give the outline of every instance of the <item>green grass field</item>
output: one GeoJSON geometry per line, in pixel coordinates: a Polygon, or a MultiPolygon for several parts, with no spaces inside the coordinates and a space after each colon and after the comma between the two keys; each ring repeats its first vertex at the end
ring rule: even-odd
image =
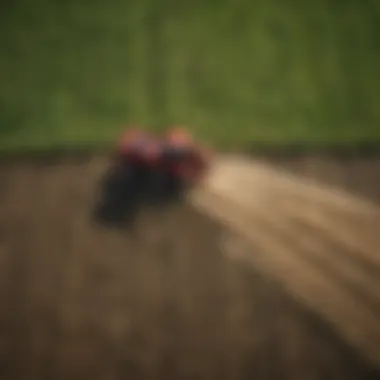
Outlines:
{"type": "Polygon", "coordinates": [[[380,140],[380,4],[377,0],[126,0],[14,0],[0,4],[0,149],[9,150],[30,147],[67,146],[73,144],[108,145],[128,123],[145,125],[153,129],[159,129],[173,123],[189,125],[199,137],[222,147],[236,147],[257,143],[279,144],[304,143],[327,144],[341,142],[348,144],[380,140]]]}

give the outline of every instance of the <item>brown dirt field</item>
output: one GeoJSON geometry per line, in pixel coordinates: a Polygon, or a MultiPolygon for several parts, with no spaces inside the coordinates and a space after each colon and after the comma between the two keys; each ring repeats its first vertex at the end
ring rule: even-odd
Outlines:
{"type": "Polygon", "coordinates": [[[242,379],[375,379],[380,373],[350,348],[316,316],[291,299],[274,280],[263,277],[252,268],[230,260],[223,254],[218,243],[225,231],[213,222],[185,205],[171,207],[159,213],[143,212],[133,232],[119,232],[106,230],[92,223],[89,217],[96,195],[96,184],[105,162],[92,159],[55,161],[17,162],[0,164],[0,348],[0,378],[5,380],[54,379],[86,380],[141,379],[203,379],[207,380],[242,379]]]}
{"type": "Polygon", "coordinates": [[[380,146],[376,152],[371,152],[367,154],[323,154],[314,154],[287,155],[262,159],[286,170],[306,177],[312,178],[322,183],[326,183],[330,185],[346,189],[356,195],[364,197],[376,202],[380,204],[380,146]]]}

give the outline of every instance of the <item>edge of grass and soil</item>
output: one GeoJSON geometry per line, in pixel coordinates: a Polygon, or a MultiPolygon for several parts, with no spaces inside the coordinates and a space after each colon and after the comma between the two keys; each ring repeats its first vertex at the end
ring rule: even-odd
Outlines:
{"type": "MultiPolygon", "coordinates": [[[[316,157],[343,160],[347,159],[364,158],[368,159],[380,157],[380,142],[365,142],[353,144],[320,144],[312,143],[306,144],[302,143],[284,144],[270,144],[260,143],[243,144],[239,146],[235,145],[231,147],[225,146],[215,146],[211,143],[210,146],[216,153],[221,154],[237,153],[261,159],[278,162],[282,160],[293,159],[299,159],[305,157],[316,157]]],[[[102,155],[106,156],[110,155],[114,152],[115,142],[110,140],[106,142],[92,141],[79,142],[67,144],[60,142],[45,144],[46,143],[36,144],[24,144],[3,148],[0,147],[0,162],[19,160],[48,159],[59,159],[102,155]]]]}

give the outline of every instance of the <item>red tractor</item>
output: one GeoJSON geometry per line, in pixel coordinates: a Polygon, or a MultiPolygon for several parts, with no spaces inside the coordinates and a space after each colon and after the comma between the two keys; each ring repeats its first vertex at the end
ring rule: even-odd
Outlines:
{"type": "Polygon", "coordinates": [[[117,219],[124,219],[124,215],[131,220],[143,203],[150,202],[162,204],[172,200],[177,200],[190,188],[197,185],[206,173],[209,165],[210,157],[210,151],[196,143],[191,135],[185,128],[176,127],[159,136],[153,134],[137,128],[132,128],[122,135],[117,144],[114,165],[111,172],[106,177],[101,206],[104,215],[107,214],[109,219],[118,214],[117,219]]]}
{"type": "Polygon", "coordinates": [[[176,177],[189,185],[195,185],[200,181],[207,170],[210,158],[210,152],[195,142],[191,134],[184,127],[177,127],[171,129],[162,136],[156,136],[140,130],[134,129],[128,130],[122,137],[118,145],[117,154],[120,161],[129,167],[134,165],[143,167],[150,171],[155,171],[176,177]]]}

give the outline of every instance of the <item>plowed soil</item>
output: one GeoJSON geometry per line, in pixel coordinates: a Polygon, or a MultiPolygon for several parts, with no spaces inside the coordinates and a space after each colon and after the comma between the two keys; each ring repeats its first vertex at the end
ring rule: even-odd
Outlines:
{"type": "Polygon", "coordinates": [[[328,154],[303,154],[291,156],[277,157],[263,159],[269,162],[296,174],[311,178],[321,183],[328,184],[332,186],[345,189],[356,195],[361,196],[380,204],[380,146],[376,151],[360,152],[356,154],[344,154],[338,155],[328,154]]]}
{"type": "Polygon", "coordinates": [[[132,230],[111,230],[98,225],[91,220],[91,210],[96,200],[98,181],[105,167],[102,159],[73,160],[4,163],[0,167],[0,364],[0,379],[37,380],[189,379],[219,380],[230,379],[375,379],[379,373],[357,352],[349,347],[315,315],[293,301],[274,280],[263,277],[252,268],[229,260],[220,248],[220,241],[227,232],[186,205],[173,205],[161,210],[143,210],[132,230]]]}

